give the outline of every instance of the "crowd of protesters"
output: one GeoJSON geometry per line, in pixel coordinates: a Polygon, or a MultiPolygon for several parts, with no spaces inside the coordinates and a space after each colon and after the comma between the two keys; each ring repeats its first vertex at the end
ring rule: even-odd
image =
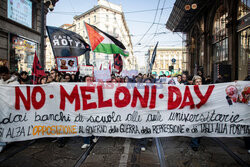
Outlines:
{"type": "MultiPolygon", "coordinates": [[[[50,72],[48,71],[45,72],[46,75],[39,78],[37,81],[38,84],[47,84],[53,82],[93,82],[95,81],[93,77],[88,75],[83,76],[78,72],[71,74],[63,72],[60,72],[56,69],[52,69],[50,72]]],[[[11,73],[6,66],[0,66],[0,84],[32,84],[32,77],[27,75],[29,74],[25,71],[18,73],[11,73]]],[[[118,75],[111,74],[111,82],[116,83],[127,83],[131,82],[136,83],[157,83],[162,82],[161,78],[165,78],[170,76],[162,75],[157,78],[152,74],[143,74],[139,73],[139,74],[130,78],[128,76],[122,77],[118,75]]],[[[190,76],[186,71],[181,75],[179,74],[174,76],[178,83],[171,82],[166,84],[173,84],[194,85],[211,84],[213,83],[210,76],[204,77],[202,72],[200,69],[195,76],[190,76]]],[[[92,141],[95,142],[97,141],[95,137],[84,137],[84,143],[81,148],[85,148],[88,147],[92,141]]],[[[198,151],[200,140],[199,138],[192,138],[191,143],[191,147],[194,151],[198,151]]],[[[141,151],[145,151],[148,144],[149,139],[141,139],[139,140],[141,148],[141,151]]],[[[66,142],[66,138],[58,138],[57,141],[59,147],[63,147],[66,142]]],[[[250,152],[250,138],[244,138],[249,154],[250,152]]],[[[215,82],[216,83],[220,83],[224,82],[223,78],[220,74],[215,82]]],[[[6,144],[5,143],[0,143],[0,153],[2,149],[6,144]]],[[[249,75],[245,79],[249,81],[249,75]]]]}
{"type": "MultiPolygon", "coordinates": [[[[95,81],[93,77],[91,76],[86,75],[86,76],[78,75],[81,73],[77,72],[72,74],[63,72],[60,72],[56,69],[52,69],[51,71],[47,71],[45,72],[46,76],[42,76],[37,80],[37,84],[45,84],[53,82],[85,82],[86,77],[88,77],[89,81],[93,82],[95,81]]],[[[29,76],[27,72],[23,71],[19,73],[15,72],[10,72],[8,68],[5,66],[0,66],[1,74],[5,74],[0,81],[0,84],[18,83],[21,84],[32,84],[32,80],[33,80],[32,76],[29,76]]],[[[118,75],[112,74],[111,75],[111,81],[108,82],[121,83],[126,83],[130,82],[139,83],[144,83],[145,81],[153,83],[156,83],[161,82],[160,78],[165,77],[169,77],[165,75],[165,74],[158,77],[158,78],[153,74],[143,74],[139,73],[139,74],[130,78],[128,76],[122,77],[118,75]]],[[[179,75],[175,74],[170,77],[178,77],[177,78],[178,84],[191,85],[193,84],[192,79],[193,81],[194,76],[190,76],[186,71],[182,75],[178,74],[179,75]]],[[[198,71],[196,74],[202,78],[202,83],[205,84],[213,84],[210,76],[204,77],[202,71],[198,71]]],[[[223,78],[220,74],[217,79],[214,83],[220,83],[224,82],[223,78]]]]}

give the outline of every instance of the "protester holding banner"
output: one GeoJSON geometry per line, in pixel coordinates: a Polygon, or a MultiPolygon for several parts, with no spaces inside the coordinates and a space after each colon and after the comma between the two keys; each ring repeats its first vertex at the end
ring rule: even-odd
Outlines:
{"type": "MultiPolygon", "coordinates": [[[[145,138],[139,140],[141,149],[141,151],[146,151],[147,146],[149,139],[145,138]]],[[[152,83],[151,79],[150,78],[146,78],[144,81],[144,83],[152,83]]]]}
{"type": "Polygon", "coordinates": [[[19,84],[18,79],[19,78],[15,75],[11,75],[9,70],[8,67],[4,66],[0,66],[0,84],[9,84],[14,85],[19,84]]]}
{"type": "Polygon", "coordinates": [[[130,81],[130,80],[128,76],[125,76],[124,79],[124,83],[129,83],[130,81]]]}
{"type": "MultiPolygon", "coordinates": [[[[84,149],[90,146],[91,140],[95,143],[97,142],[97,138],[93,136],[89,137],[83,137],[84,143],[81,147],[83,149],[84,149]]],[[[87,75],[85,77],[84,75],[83,82],[87,82],[88,83],[92,82],[91,77],[87,75]]]]}
{"type": "MultiPolygon", "coordinates": [[[[190,147],[191,145],[191,147],[194,151],[198,151],[198,150],[200,143],[200,138],[192,138],[191,141],[190,147]]],[[[199,76],[197,75],[193,77],[193,85],[202,85],[202,78],[199,76]]]]}
{"type": "Polygon", "coordinates": [[[184,72],[181,77],[181,83],[185,84],[183,85],[188,85],[187,76],[184,72]]]}
{"type": "MultiPolygon", "coordinates": [[[[16,75],[11,75],[9,70],[8,67],[4,66],[0,66],[0,84],[18,85],[19,85],[18,78],[16,75]]],[[[3,150],[7,143],[5,142],[0,142],[0,153],[3,150]]]]}
{"type": "Polygon", "coordinates": [[[51,81],[56,82],[60,81],[59,80],[59,77],[60,75],[58,71],[59,70],[53,69],[52,69],[50,73],[50,75],[51,75],[53,80],[51,81]]]}
{"type": "Polygon", "coordinates": [[[63,77],[64,81],[65,82],[73,82],[72,76],[70,74],[66,73],[66,75],[65,73],[63,77]]]}
{"type": "Polygon", "coordinates": [[[20,74],[19,81],[20,79],[19,83],[20,81],[20,84],[30,84],[30,82],[31,84],[30,79],[27,72],[26,71],[22,71],[20,74]]]}
{"type": "Polygon", "coordinates": [[[39,84],[47,84],[47,76],[41,76],[43,77],[39,78],[39,84]]]}
{"type": "Polygon", "coordinates": [[[177,80],[181,85],[182,77],[181,75],[177,75],[177,80]]]}

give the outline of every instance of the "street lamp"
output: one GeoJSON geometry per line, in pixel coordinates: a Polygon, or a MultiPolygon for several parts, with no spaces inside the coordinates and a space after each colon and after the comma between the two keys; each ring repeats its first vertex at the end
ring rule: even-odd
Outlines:
{"type": "Polygon", "coordinates": [[[191,4],[191,7],[189,4],[185,5],[184,9],[187,11],[189,11],[191,9],[195,10],[196,8],[197,10],[197,5],[198,4],[195,3],[191,4]]]}
{"type": "Polygon", "coordinates": [[[44,4],[48,4],[49,2],[49,10],[52,11],[53,11],[54,7],[52,1],[50,0],[42,0],[41,3],[41,33],[40,48],[40,57],[41,65],[44,69],[45,67],[45,63],[44,48],[44,25],[45,27],[44,18],[44,4]]]}

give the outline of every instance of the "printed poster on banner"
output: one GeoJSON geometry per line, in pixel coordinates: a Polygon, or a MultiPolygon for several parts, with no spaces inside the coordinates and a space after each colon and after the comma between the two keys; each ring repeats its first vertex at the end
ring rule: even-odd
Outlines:
{"type": "Polygon", "coordinates": [[[99,82],[97,81],[111,81],[111,74],[109,69],[105,69],[107,70],[94,70],[94,73],[95,81],[99,82]]]}
{"type": "Polygon", "coordinates": [[[84,76],[88,75],[92,77],[94,72],[94,66],[82,65],[81,64],[79,71],[80,69],[80,76],[84,76]]]}
{"type": "Polygon", "coordinates": [[[223,83],[212,85],[181,85],[129,83],[105,83],[101,82],[87,83],[54,83],[43,85],[0,85],[0,142],[8,142],[29,140],[46,137],[93,136],[101,136],[133,138],[144,138],[178,136],[201,137],[250,137],[250,81],[239,81],[237,82],[223,83]]]}
{"type": "Polygon", "coordinates": [[[56,61],[58,67],[58,71],[63,72],[77,72],[78,70],[78,61],[77,57],[58,57],[57,56],[56,61]]]}

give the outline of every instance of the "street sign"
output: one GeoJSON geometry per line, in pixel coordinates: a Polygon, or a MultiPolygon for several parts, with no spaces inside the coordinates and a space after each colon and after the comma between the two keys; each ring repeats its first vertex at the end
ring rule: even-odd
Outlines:
{"type": "Polygon", "coordinates": [[[171,63],[173,63],[177,62],[176,61],[175,57],[174,59],[173,57],[171,61],[173,62],[171,63]]]}

